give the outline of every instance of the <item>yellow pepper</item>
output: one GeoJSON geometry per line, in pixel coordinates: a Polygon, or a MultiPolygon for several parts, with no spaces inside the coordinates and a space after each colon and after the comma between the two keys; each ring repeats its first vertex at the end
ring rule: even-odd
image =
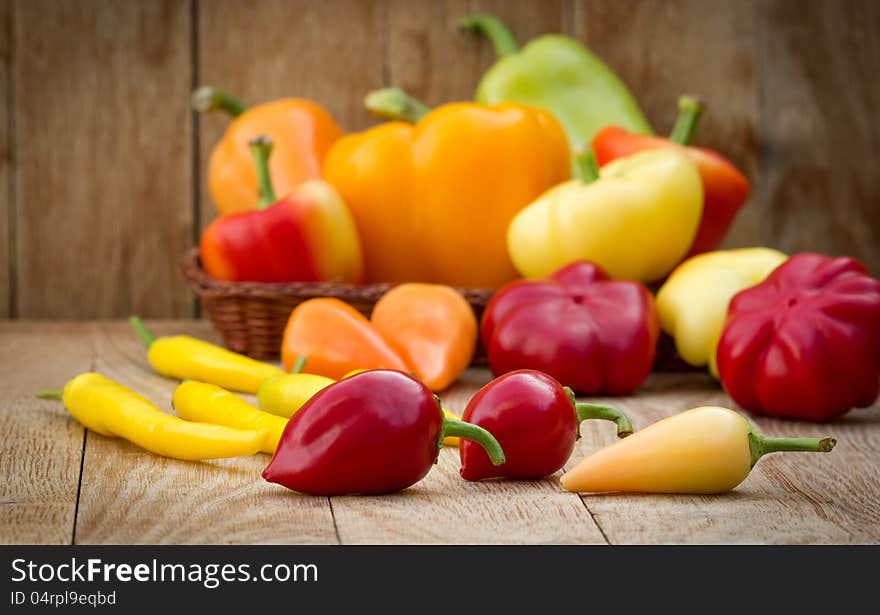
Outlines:
{"type": "Polygon", "coordinates": [[[262,452],[273,454],[288,421],[284,418],[258,409],[239,397],[217,385],[193,381],[186,381],[177,386],[173,394],[173,407],[180,417],[187,420],[222,425],[239,429],[262,430],[266,431],[262,452]]]}
{"type": "Polygon", "coordinates": [[[656,303],[660,318],[661,328],[673,337],[678,352],[684,361],[694,366],[708,365],[712,374],[717,377],[715,354],[726,316],[728,303],[735,294],[764,280],[771,271],[787,259],[786,255],[773,249],[757,247],[704,253],[687,260],[676,268],[658,292],[656,303]]]}
{"type": "Polygon", "coordinates": [[[564,489],[577,492],[608,492],[613,491],[659,493],[710,494],[726,492],[740,484],[763,455],[774,452],[791,451],[829,452],[837,442],[832,438],[780,438],[763,436],[755,432],[747,420],[734,411],[719,407],[699,407],[667,418],[591,454],[562,476],[561,481],[564,489]]]}
{"type": "Polygon", "coordinates": [[[618,159],[606,165],[597,173],[591,153],[582,157],[584,180],[572,180],[552,188],[516,215],[508,228],[507,243],[511,258],[518,271],[526,278],[544,278],[573,261],[586,260],[597,264],[613,278],[650,282],[663,278],[689,250],[699,224],[703,206],[703,189],[699,174],[693,162],[680,152],[670,149],[653,149],[618,159]]]}
{"type": "Polygon", "coordinates": [[[62,400],[66,408],[83,426],[103,436],[123,438],[149,451],[163,456],[186,460],[198,460],[234,457],[255,454],[264,445],[267,435],[265,430],[239,429],[218,425],[187,421],[163,412],[137,393],[97,373],[83,373],[68,382],[62,391],[46,391],[36,394],[41,398],[62,400]]]}
{"type": "Polygon", "coordinates": [[[314,374],[300,373],[306,361],[306,357],[299,356],[288,374],[283,372],[269,376],[259,386],[256,392],[259,408],[264,411],[282,417],[289,418],[294,414],[312,397],[319,391],[335,382],[332,378],[314,374]]]}
{"type": "Polygon", "coordinates": [[[215,384],[224,388],[236,391],[253,394],[267,377],[285,373],[281,368],[228,350],[200,339],[182,335],[156,338],[143,324],[138,317],[131,317],[130,323],[148,350],[148,361],[154,370],[163,376],[180,380],[193,380],[215,384]]]}

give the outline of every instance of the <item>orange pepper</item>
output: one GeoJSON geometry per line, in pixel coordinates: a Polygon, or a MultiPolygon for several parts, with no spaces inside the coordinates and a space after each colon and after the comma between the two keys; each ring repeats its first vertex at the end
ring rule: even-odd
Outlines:
{"type": "Polygon", "coordinates": [[[376,114],[418,123],[395,121],[341,138],[330,150],[325,161],[324,176],[339,191],[353,213],[363,245],[366,282],[433,282],[457,286],[495,288],[517,277],[507,253],[506,230],[512,217],[546,190],[571,176],[567,138],[557,121],[543,109],[508,102],[492,106],[461,102],[443,105],[432,111],[395,89],[375,92],[367,97],[367,107],[376,114]]]}
{"type": "Polygon", "coordinates": [[[304,301],[292,311],[284,332],[281,351],[283,367],[288,372],[299,356],[308,356],[304,371],[339,380],[349,372],[358,369],[393,369],[409,373],[409,368],[404,361],[373,326],[369,320],[348,304],[334,298],[317,298],[304,301]]]}
{"type": "Polygon", "coordinates": [[[382,296],[376,304],[371,317],[372,323],[392,347],[414,371],[417,378],[433,390],[442,390],[455,381],[471,360],[477,341],[478,325],[472,309],[462,295],[448,286],[420,283],[409,283],[396,286],[382,296]]]}
{"type": "Polygon", "coordinates": [[[197,89],[193,96],[193,107],[202,112],[221,108],[235,118],[212,150],[208,165],[208,188],[212,199],[221,214],[244,212],[257,209],[258,199],[257,179],[249,146],[250,140],[259,135],[266,135],[276,144],[269,164],[275,190],[280,195],[290,194],[302,181],[321,178],[323,161],[329,149],[343,133],[326,109],[311,101],[299,98],[282,99],[247,108],[234,98],[210,86],[197,89]]]}

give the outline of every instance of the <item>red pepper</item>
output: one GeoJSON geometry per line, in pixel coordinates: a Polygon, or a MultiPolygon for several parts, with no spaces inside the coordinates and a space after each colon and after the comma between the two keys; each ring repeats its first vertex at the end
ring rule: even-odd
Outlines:
{"type": "Polygon", "coordinates": [[[659,320],[652,296],[643,285],[630,281],[609,281],[607,276],[597,265],[579,260],[564,267],[545,280],[520,280],[502,287],[489,302],[481,321],[481,338],[488,355],[489,365],[495,376],[519,369],[532,369],[544,372],[580,393],[591,394],[602,392],[615,395],[629,393],[641,384],[651,371],[659,332],[659,320]]]}
{"type": "Polygon", "coordinates": [[[328,281],[359,282],[362,276],[362,255],[354,219],[344,202],[330,185],[320,180],[311,180],[300,185],[290,194],[276,201],[269,176],[268,161],[273,144],[267,137],[260,137],[251,141],[251,149],[255,160],[260,191],[260,200],[256,211],[223,215],[212,222],[203,232],[200,242],[200,259],[206,271],[216,279],[234,281],[281,282],[297,281],[328,281]]]}
{"type": "Polygon", "coordinates": [[[772,272],[762,283],[740,292],[731,300],[716,356],[721,382],[731,398],[747,410],[760,414],[814,421],[827,421],[841,416],[852,408],[872,406],[880,391],[880,281],[871,277],[860,262],[849,257],[834,258],[812,253],[802,253],[791,257],[772,272]]]}
{"type": "Polygon", "coordinates": [[[323,389],[308,401],[290,420],[281,437],[277,450],[262,475],[265,479],[293,490],[314,495],[375,494],[402,490],[422,479],[436,461],[443,437],[449,436],[472,439],[484,446],[494,463],[504,463],[504,455],[497,441],[482,428],[445,417],[437,399],[425,385],[401,372],[390,370],[374,370],[353,375],[323,389]]]}
{"type": "Polygon", "coordinates": [[[616,421],[619,438],[632,434],[632,427],[626,416],[611,407],[585,403],[576,403],[574,393],[553,378],[541,372],[530,370],[519,370],[497,378],[480,389],[469,402],[462,415],[463,420],[484,428],[496,438],[504,451],[506,460],[502,465],[493,465],[484,451],[474,443],[466,440],[460,444],[461,476],[468,480],[502,477],[521,479],[535,479],[550,475],[561,469],[570,456],[579,433],[579,422],[589,419],[602,419],[616,421]]]}
{"type": "Polygon", "coordinates": [[[599,131],[592,140],[592,147],[600,167],[617,158],[628,156],[645,149],[668,147],[677,148],[686,153],[695,164],[702,179],[704,190],[704,204],[702,216],[695,238],[684,260],[696,254],[713,250],[720,244],[732,222],[749,193],[749,183],[745,176],[728,160],[712,150],[689,146],[693,133],[702,110],[700,103],[691,97],[682,97],[679,101],[679,115],[669,139],[630,133],[618,126],[608,126],[599,131]]]}

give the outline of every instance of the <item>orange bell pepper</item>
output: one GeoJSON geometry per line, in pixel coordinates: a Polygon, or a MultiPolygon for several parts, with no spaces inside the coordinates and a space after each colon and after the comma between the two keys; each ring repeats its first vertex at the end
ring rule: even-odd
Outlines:
{"type": "Polygon", "coordinates": [[[477,341],[478,325],[472,309],[462,295],[448,286],[420,283],[410,283],[397,286],[383,295],[376,304],[371,317],[372,323],[390,345],[414,371],[417,378],[433,390],[442,390],[455,381],[471,360],[477,341]]]}
{"type": "Polygon", "coordinates": [[[391,369],[408,372],[409,368],[404,361],[373,326],[368,319],[348,304],[333,298],[317,298],[305,301],[294,309],[285,328],[282,343],[282,363],[286,371],[290,370],[300,355],[308,357],[303,371],[328,377],[337,380],[356,369],[391,369]]]}
{"type": "Polygon", "coordinates": [[[456,286],[494,288],[518,277],[506,251],[506,227],[515,214],[546,190],[570,176],[570,159],[566,136],[557,121],[544,110],[511,102],[490,106],[464,102],[445,104],[432,111],[393,88],[369,94],[366,106],[377,115],[414,122],[394,121],[340,139],[330,150],[325,161],[324,177],[339,191],[353,213],[363,244],[367,282],[433,282],[456,286]]]}
{"type": "Polygon", "coordinates": [[[258,135],[267,135],[276,144],[269,167],[277,194],[289,194],[303,181],[321,178],[323,161],[332,144],[342,135],[341,129],[325,109],[312,101],[299,98],[282,99],[247,108],[235,98],[210,86],[204,86],[193,93],[193,107],[201,112],[219,109],[224,110],[235,118],[212,150],[208,165],[208,188],[212,199],[221,214],[243,212],[256,209],[258,204],[258,183],[249,147],[249,141],[258,135]]]}

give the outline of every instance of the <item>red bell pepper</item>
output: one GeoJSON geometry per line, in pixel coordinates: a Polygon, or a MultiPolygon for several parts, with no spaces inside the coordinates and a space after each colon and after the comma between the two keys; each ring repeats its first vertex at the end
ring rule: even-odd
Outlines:
{"type": "Polygon", "coordinates": [[[328,281],[359,282],[363,271],[360,243],[353,217],[344,202],[330,185],[320,180],[312,180],[299,185],[291,194],[276,201],[267,165],[273,144],[267,137],[258,137],[250,142],[257,170],[260,198],[256,211],[223,215],[212,222],[203,232],[200,242],[200,259],[206,271],[214,278],[231,281],[280,282],[299,281],[328,281]]]}
{"type": "Polygon", "coordinates": [[[712,150],[689,146],[702,110],[701,103],[690,97],[682,97],[679,101],[679,116],[669,138],[657,137],[631,133],[617,126],[608,126],[599,131],[592,140],[592,147],[600,167],[617,158],[628,156],[645,149],[668,147],[677,148],[686,153],[695,164],[702,180],[704,191],[704,207],[699,227],[690,249],[682,261],[696,254],[713,250],[719,245],[749,193],[748,179],[728,160],[712,150]]]}
{"type": "Polygon", "coordinates": [[[472,398],[462,414],[462,420],[483,427],[495,437],[505,452],[505,464],[493,465],[483,449],[475,443],[467,440],[460,443],[461,476],[468,480],[502,477],[521,479],[536,479],[550,475],[561,469],[570,456],[579,433],[579,422],[589,419],[603,419],[617,422],[617,436],[622,437],[632,434],[632,427],[626,416],[611,407],[586,403],[577,403],[572,391],[544,373],[531,370],[520,370],[506,374],[482,387],[472,398]]]}
{"type": "Polygon", "coordinates": [[[262,474],[265,479],[293,490],[314,495],[373,494],[402,490],[422,479],[436,461],[443,437],[450,436],[469,439],[482,443],[493,463],[504,463],[503,451],[491,434],[477,426],[446,418],[437,399],[425,385],[401,372],[390,370],[373,370],[350,376],[319,391],[291,418],[282,435],[274,456],[262,474]]]}
{"type": "Polygon", "coordinates": [[[605,273],[592,262],[578,261],[564,267],[545,280],[519,280],[502,287],[488,303],[481,322],[481,337],[493,374],[497,376],[519,369],[532,369],[544,372],[580,393],[588,394],[605,393],[616,395],[628,393],[640,385],[651,371],[659,332],[659,320],[652,296],[644,286],[632,281],[610,281],[605,273]]]}
{"type": "Polygon", "coordinates": [[[880,281],[871,277],[860,262],[849,257],[834,258],[812,253],[803,253],[791,257],[772,272],[762,283],[740,292],[731,300],[716,356],[721,383],[732,399],[746,409],[759,414],[814,421],[827,421],[841,416],[852,408],[871,406],[880,391],[880,281]]]}

